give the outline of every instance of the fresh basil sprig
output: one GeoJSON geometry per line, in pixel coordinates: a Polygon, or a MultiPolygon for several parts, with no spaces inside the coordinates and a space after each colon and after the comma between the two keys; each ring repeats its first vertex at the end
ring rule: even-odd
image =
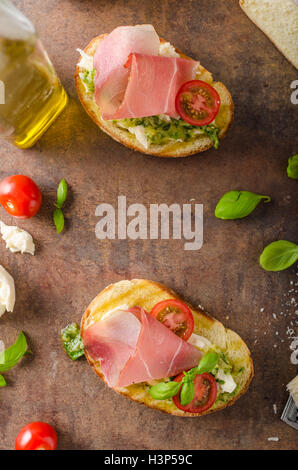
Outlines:
{"type": "Polygon", "coordinates": [[[63,177],[60,182],[57,189],[57,200],[55,204],[56,208],[54,211],[53,215],[53,219],[56,227],[57,233],[61,233],[64,227],[64,216],[62,210],[62,208],[66,200],[68,192],[68,186],[66,181],[63,177]]]}
{"type": "MultiPolygon", "coordinates": [[[[21,332],[18,337],[15,343],[11,346],[5,350],[0,353],[0,372],[4,372],[14,367],[19,361],[27,352],[27,343],[26,338],[23,332],[21,332]]],[[[4,387],[6,384],[4,377],[0,374],[0,387],[4,387]]]]}
{"type": "Polygon", "coordinates": [[[192,402],[192,401],[194,397],[194,383],[193,381],[190,381],[183,383],[181,390],[180,397],[180,402],[182,406],[184,406],[192,402]]]}
{"type": "Polygon", "coordinates": [[[201,374],[205,372],[209,372],[212,371],[218,362],[219,357],[217,353],[215,352],[210,352],[206,354],[205,354],[197,367],[197,374],[201,374]]]}
{"type": "Polygon", "coordinates": [[[215,211],[215,217],[222,219],[234,219],[243,218],[250,214],[256,207],[263,198],[265,203],[271,201],[270,196],[261,195],[257,194],[247,191],[236,190],[232,190],[224,194],[217,204],[215,211]]]}
{"type": "Polygon", "coordinates": [[[81,336],[80,335],[80,330],[79,326],[75,323],[71,323],[61,330],[61,339],[65,350],[69,357],[73,360],[75,360],[84,355],[84,348],[81,336]]]}
{"type": "Polygon", "coordinates": [[[294,179],[298,179],[298,154],[294,155],[288,159],[287,173],[288,177],[294,179]]]}
{"type": "Polygon", "coordinates": [[[219,357],[216,352],[209,352],[203,356],[198,366],[191,369],[187,372],[184,372],[184,376],[180,382],[171,381],[169,382],[162,382],[155,385],[150,388],[149,393],[154,399],[163,400],[171,398],[177,394],[181,387],[180,400],[182,406],[189,404],[193,400],[195,391],[194,386],[194,380],[196,376],[205,372],[211,372],[217,364],[219,357]]]}
{"type": "Polygon", "coordinates": [[[279,240],[269,244],[263,251],[260,257],[260,264],[262,268],[268,271],[280,271],[286,269],[295,263],[298,259],[298,245],[294,243],[284,240],[279,240]]]}
{"type": "Polygon", "coordinates": [[[181,383],[179,382],[172,381],[168,382],[162,382],[157,384],[150,388],[149,392],[152,397],[159,400],[164,400],[172,397],[178,393],[180,389],[181,385],[181,383]]]}

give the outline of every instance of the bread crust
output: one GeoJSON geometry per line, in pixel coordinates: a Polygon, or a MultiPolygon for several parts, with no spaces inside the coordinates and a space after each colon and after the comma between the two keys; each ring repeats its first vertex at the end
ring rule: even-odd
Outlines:
{"type": "MultiPolygon", "coordinates": [[[[86,92],[83,84],[80,78],[80,58],[76,68],[74,79],[79,98],[86,112],[97,125],[106,133],[116,141],[135,151],[145,154],[160,157],[169,158],[185,157],[202,152],[211,148],[213,144],[210,138],[206,136],[197,139],[193,142],[172,143],[160,145],[150,145],[147,150],[138,142],[134,135],[123,129],[121,129],[110,121],[106,121],[102,119],[98,108],[92,101],[86,92]]],[[[225,85],[220,82],[213,82],[212,75],[204,67],[200,66],[201,76],[197,77],[211,84],[218,92],[221,98],[222,103],[219,113],[223,113],[222,122],[220,129],[219,138],[223,139],[232,124],[234,115],[234,104],[231,96],[225,85]]],[[[90,55],[94,55],[98,42],[102,40],[108,34],[103,34],[92,39],[90,43],[85,47],[84,52],[90,55]]],[[[182,57],[188,59],[192,59],[177,48],[175,48],[176,52],[182,57]]],[[[160,43],[164,43],[167,41],[161,38],[160,43]]]]}
{"type": "Polygon", "coordinates": [[[297,62],[294,62],[289,54],[279,45],[278,41],[274,40],[272,36],[268,33],[265,30],[259,22],[250,15],[247,9],[247,4],[250,3],[246,0],[239,0],[239,4],[242,9],[244,12],[248,17],[265,35],[274,45],[278,50],[281,54],[283,54],[286,59],[297,69],[297,62]]]}
{"type": "MultiPolygon", "coordinates": [[[[198,332],[198,324],[204,324],[205,337],[207,332],[212,330],[221,336],[217,341],[211,341],[216,345],[221,346],[225,343],[227,347],[233,348],[233,342],[235,346],[235,352],[242,354],[241,363],[245,362],[246,366],[245,375],[245,379],[240,388],[238,393],[227,402],[214,406],[210,409],[200,414],[185,412],[179,409],[173,404],[169,404],[159,400],[154,400],[146,390],[139,393],[137,388],[142,386],[139,384],[119,389],[113,389],[118,393],[127,397],[134,401],[155,409],[177,416],[184,417],[197,417],[212,413],[223,409],[234,404],[236,400],[246,392],[254,374],[253,363],[251,358],[249,349],[241,338],[233,331],[225,328],[221,323],[210,315],[199,308],[193,306],[187,302],[171,289],[164,285],[156,282],[142,279],[134,279],[130,281],[124,280],[108,286],[96,296],[84,312],[81,322],[81,336],[92,323],[97,315],[101,316],[104,312],[100,313],[98,309],[108,310],[111,304],[118,299],[122,299],[126,291],[128,297],[135,289],[137,293],[136,298],[137,304],[128,306],[142,306],[149,305],[146,310],[150,310],[154,304],[166,298],[174,298],[182,301],[188,305],[194,315],[195,325],[195,332],[198,332]],[[151,303],[146,304],[146,299],[142,298],[142,290],[148,291],[151,303]],[[222,341],[222,345],[217,343],[222,341]],[[225,340],[222,336],[226,335],[225,340]]],[[[98,362],[94,361],[86,350],[85,355],[89,364],[105,384],[106,382],[105,378],[101,370],[98,362]]],[[[212,339],[214,340],[215,336],[212,332],[212,339]]],[[[227,350],[227,354],[232,352],[227,350]]]]}

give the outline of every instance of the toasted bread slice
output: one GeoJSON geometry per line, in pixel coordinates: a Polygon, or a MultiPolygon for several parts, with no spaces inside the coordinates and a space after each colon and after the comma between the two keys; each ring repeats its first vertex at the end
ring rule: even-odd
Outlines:
{"type": "MultiPolygon", "coordinates": [[[[83,62],[81,57],[76,67],[75,80],[76,88],[81,102],[86,111],[96,124],[105,132],[117,141],[130,148],[142,153],[162,157],[184,157],[205,151],[213,146],[212,140],[207,135],[198,135],[194,141],[184,142],[173,142],[161,145],[150,145],[147,150],[136,138],[135,135],[131,134],[128,130],[121,128],[112,121],[103,120],[95,100],[94,93],[89,93],[81,79],[80,75],[84,70],[82,66],[83,62]]],[[[233,101],[229,92],[222,82],[213,82],[212,74],[200,65],[198,69],[196,78],[204,81],[210,84],[216,89],[220,96],[221,100],[221,104],[219,112],[214,122],[220,130],[219,137],[221,139],[225,136],[233,120],[234,108],[233,101]]],[[[84,50],[84,53],[93,57],[98,44],[107,34],[102,35],[94,38],[84,50]]],[[[176,51],[182,58],[191,59],[176,48],[176,51]]],[[[161,43],[167,42],[160,38],[161,43]]]]}
{"type": "MultiPolygon", "coordinates": [[[[233,377],[237,385],[236,392],[225,401],[217,400],[210,409],[200,414],[194,414],[182,411],[175,406],[171,399],[167,400],[154,400],[149,393],[150,384],[144,382],[123,388],[115,388],[115,391],[128,397],[132,400],[170,414],[184,417],[199,416],[217,411],[231,405],[246,391],[253,376],[253,365],[249,350],[243,340],[233,331],[224,327],[221,323],[198,308],[187,303],[193,314],[195,324],[194,333],[206,338],[223,352],[235,370],[242,372],[233,377]]],[[[146,311],[150,311],[156,303],[166,299],[173,298],[182,300],[176,293],[164,285],[149,280],[135,279],[130,281],[124,280],[108,286],[93,300],[84,313],[81,324],[81,335],[93,323],[100,321],[104,314],[118,308],[127,308],[135,306],[143,307],[146,311]]],[[[100,378],[105,381],[99,362],[92,359],[86,350],[85,354],[88,361],[100,378]]]]}
{"type": "Polygon", "coordinates": [[[297,44],[298,40],[298,6],[297,1],[293,0],[272,1],[264,0],[240,0],[239,2],[242,9],[248,16],[268,37],[285,57],[298,69],[298,48],[297,44]]]}

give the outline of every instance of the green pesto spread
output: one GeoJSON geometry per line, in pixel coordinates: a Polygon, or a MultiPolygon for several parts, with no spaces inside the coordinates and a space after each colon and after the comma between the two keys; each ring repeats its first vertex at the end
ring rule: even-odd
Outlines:
{"type": "Polygon", "coordinates": [[[81,336],[80,335],[80,330],[79,326],[75,323],[71,323],[61,330],[61,335],[60,335],[63,345],[65,351],[72,360],[75,360],[84,355],[84,348],[81,336]]]}
{"type": "Polygon", "coordinates": [[[122,128],[136,127],[140,125],[144,127],[145,135],[150,144],[160,145],[169,143],[174,141],[181,142],[185,142],[194,141],[200,135],[206,135],[210,137],[216,150],[219,144],[219,140],[218,136],[220,129],[214,124],[210,124],[206,126],[193,126],[189,124],[182,119],[176,119],[172,118],[166,119],[160,116],[150,116],[152,117],[134,118],[117,120],[113,120],[113,122],[122,128]]]}
{"type": "MultiPolygon", "coordinates": [[[[217,149],[219,145],[219,134],[220,130],[215,124],[211,124],[204,126],[193,126],[189,124],[182,119],[166,118],[157,115],[149,117],[114,120],[113,121],[119,128],[126,129],[138,126],[143,126],[146,138],[149,144],[160,145],[176,142],[189,142],[194,141],[201,136],[207,136],[212,140],[214,148],[217,149]]],[[[94,81],[95,79],[95,68],[92,71],[86,70],[81,74],[81,79],[89,93],[94,93],[95,89],[94,81]]]]}

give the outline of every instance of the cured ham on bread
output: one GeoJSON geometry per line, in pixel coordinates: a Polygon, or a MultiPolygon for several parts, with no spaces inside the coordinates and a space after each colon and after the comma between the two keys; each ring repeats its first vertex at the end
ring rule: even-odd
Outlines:
{"type": "Polygon", "coordinates": [[[134,118],[164,114],[168,115],[174,118],[179,118],[175,105],[176,96],[183,83],[194,79],[198,63],[194,61],[178,57],[165,57],[133,53],[125,65],[130,71],[127,87],[121,104],[113,115],[102,114],[104,119],[113,119],[134,118]]]}
{"type": "Polygon", "coordinates": [[[253,367],[248,348],[242,339],[234,332],[225,328],[220,322],[198,309],[182,301],[175,292],[160,284],[146,280],[135,279],[131,281],[124,280],[108,286],[93,300],[83,315],[81,325],[81,334],[85,349],[86,358],[100,378],[117,392],[148,406],[177,416],[199,416],[222,409],[232,404],[246,391],[253,376],[253,367]],[[185,407],[177,395],[169,398],[161,397],[155,393],[156,386],[174,389],[190,379],[194,379],[194,401],[185,407]],[[206,374],[207,368],[199,369],[209,355],[218,358],[206,374]],[[196,398],[204,386],[209,398],[206,403],[198,404],[196,398]]]}
{"type": "Polygon", "coordinates": [[[199,350],[182,339],[144,310],[140,309],[122,310],[117,310],[100,322],[93,324],[84,332],[83,341],[86,349],[93,359],[101,361],[101,367],[107,382],[109,386],[124,387],[137,383],[174,376],[197,365],[202,354],[199,350]]]}
{"type": "Polygon", "coordinates": [[[224,137],[233,119],[233,101],[226,87],[221,82],[213,82],[212,75],[197,61],[193,60],[158,36],[152,25],[120,26],[108,34],[95,37],[84,50],[80,50],[81,57],[77,65],[75,80],[80,100],[88,113],[101,129],[123,144],[140,152],[163,157],[182,157],[203,151],[213,146],[217,149],[220,139],[224,137]],[[200,99],[190,100],[186,92],[185,104],[177,109],[177,98],[183,86],[194,81],[199,82],[195,92],[200,95],[200,99]],[[192,102],[197,104],[192,109],[192,102]],[[187,115],[191,117],[189,121],[187,115]]]}

